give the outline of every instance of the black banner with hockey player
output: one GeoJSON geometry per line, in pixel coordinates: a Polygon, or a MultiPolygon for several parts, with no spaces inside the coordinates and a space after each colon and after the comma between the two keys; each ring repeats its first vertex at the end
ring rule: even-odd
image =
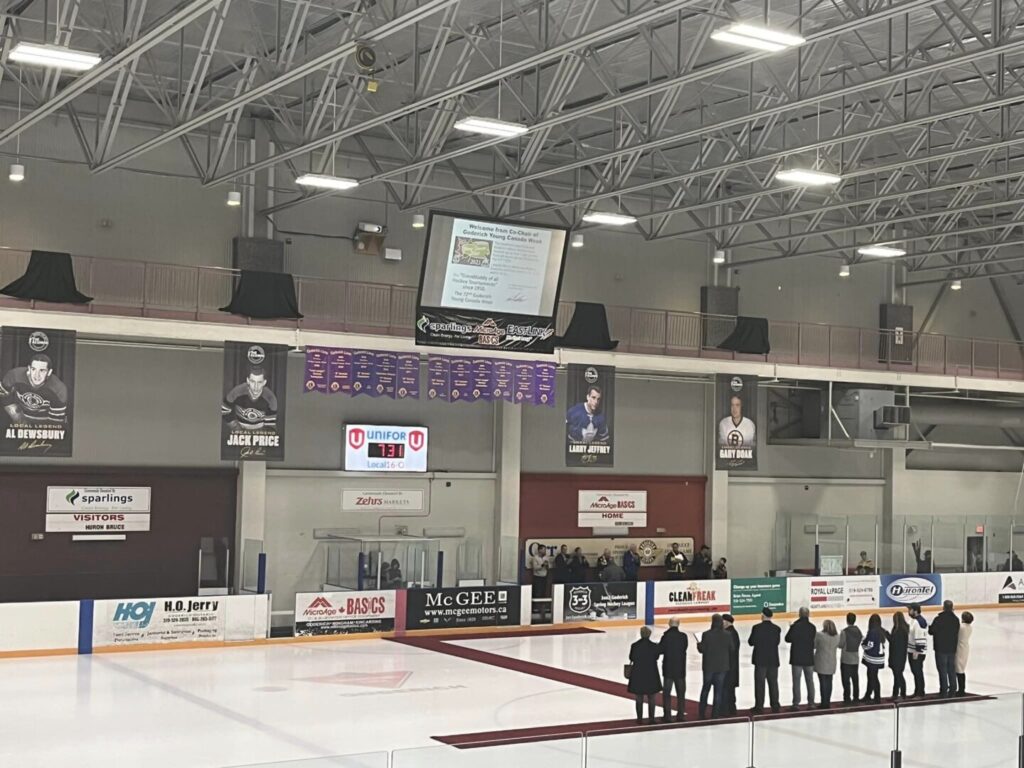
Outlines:
{"type": "Polygon", "coordinates": [[[0,336],[0,425],[2,437],[0,441],[0,456],[37,456],[70,457],[72,453],[72,436],[76,341],[76,332],[26,327],[4,327],[0,336]]]}
{"type": "Polygon", "coordinates": [[[221,406],[221,459],[226,460],[282,461],[285,456],[285,414],[288,346],[239,342],[225,342],[223,396],[221,406]]]}
{"type": "Polygon", "coordinates": [[[757,439],[756,430],[758,383],[757,377],[719,374],[716,379],[716,456],[715,469],[720,470],[736,469],[757,470],[757,439]]]}
{"type": "Polygon", "coordinates": [[[614,466],[614,398],[615,368],[611,366],[598,366],[570,364],[567,371],[566,452],[566,467],[614,466]]]}

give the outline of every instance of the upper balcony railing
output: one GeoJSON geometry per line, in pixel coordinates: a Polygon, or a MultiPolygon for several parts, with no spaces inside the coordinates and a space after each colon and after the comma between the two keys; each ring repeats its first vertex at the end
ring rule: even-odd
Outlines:
{"type": "MultiPolygon", "coordinates": [[[[737,354],[704,345],[705,328],[710,327],[717,338],[735,319],[692,312],[618,306],[607,306],[611,338],[619,340],[618,352],[756,361],[812,366],[1024,380],[1024,345],[1014,341],[958,337],[928,333],[899,332],[811,323],[770,320],[771,353],[767,356],[737,354]]],[[[219,310],[229,303],[237,271],[231,269],[76,256],[73,260],[79,290],[95,298],[91,305],[55,305],[0,297],[0,306],[35,308],[85,313],[283,327],[407,337],[414,334],[417,287],[297,276],[294,281],[303,320],[262,321],[245,319],[219,310]]],[[[0,286],[23,275],[29,256],[27,251],[0,250],[0,286]]],[[[561,302],[558,309],[557,328],[563,332],[573,314],[573,302],[561,302]]]]}

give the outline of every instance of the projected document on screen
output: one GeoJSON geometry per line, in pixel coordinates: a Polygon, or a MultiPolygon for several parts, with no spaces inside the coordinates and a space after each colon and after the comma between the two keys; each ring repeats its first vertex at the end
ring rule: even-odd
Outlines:
{"type": "Polygon", "coordinates": [[[565,242],[565,230],[450,216],[437,214],[432,217],[424,276],[422,304],[427,306],[495,313],[542,316],[553,314],[565,242]]]}

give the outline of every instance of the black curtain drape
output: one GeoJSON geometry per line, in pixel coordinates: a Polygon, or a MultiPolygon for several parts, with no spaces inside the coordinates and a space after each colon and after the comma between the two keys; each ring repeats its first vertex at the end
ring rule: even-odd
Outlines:
{"type": "Polygon", "coordinates": [[[236,284],[233,297],[229,305],[220,310],[257,319],[299,319],[303,317],[299,310],[292,274],[249,270],[242,270],[236,284]]]}
{"type": "Polygon", "coordinates": [[[771,349],[769,337],[769,325],[766,318],[738,316],[736,320],[736,326],[730,335],[718,345],[718,348],[739,353],[765,355],[769,354],[771,349]]]}
{"type": "Polygon", "coordinates": [[[28,267],[23,275],[0,290],[2,294],[21,299],[35,300],[56,303],[84,304],[93,301],[92,297],[82,294],[77,288],[70,254],[66,253],[33,250],[31,254],[28,267]]]}
{"type": "Polygon", "coordinates": [[[555,339],[556,346],[610,351],[615,349],[619,342],[611,339],[604,305],[598,303],[576,302],[573,316],[564,335],[555,339]]]}

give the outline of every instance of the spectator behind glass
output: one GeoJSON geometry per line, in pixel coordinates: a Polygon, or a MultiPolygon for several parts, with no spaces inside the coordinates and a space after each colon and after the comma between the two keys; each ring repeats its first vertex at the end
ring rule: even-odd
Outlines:
{"type": "Polygon", "coordinates": [[[636,544],[630,544],[628,550],[624,555],[623,560],[623,568],[626,580],[631,581],[637,581],[641,565],[641,561],[636,544]]]}
{"type": "Polygon", "coordinates": [[[571,583],[582,583],[586,581],[587,571],[590,566],[586,558],[583,554],[581,548],[575,547],[572,558],[569,564],[569,578],[571,583]]]}
{"type": "Polygon", "coordinates": [[[729,579],[728,575],[727,562],[726,558],[722,557],[719,560],[713,572],[714,579],[729,579]]]}

